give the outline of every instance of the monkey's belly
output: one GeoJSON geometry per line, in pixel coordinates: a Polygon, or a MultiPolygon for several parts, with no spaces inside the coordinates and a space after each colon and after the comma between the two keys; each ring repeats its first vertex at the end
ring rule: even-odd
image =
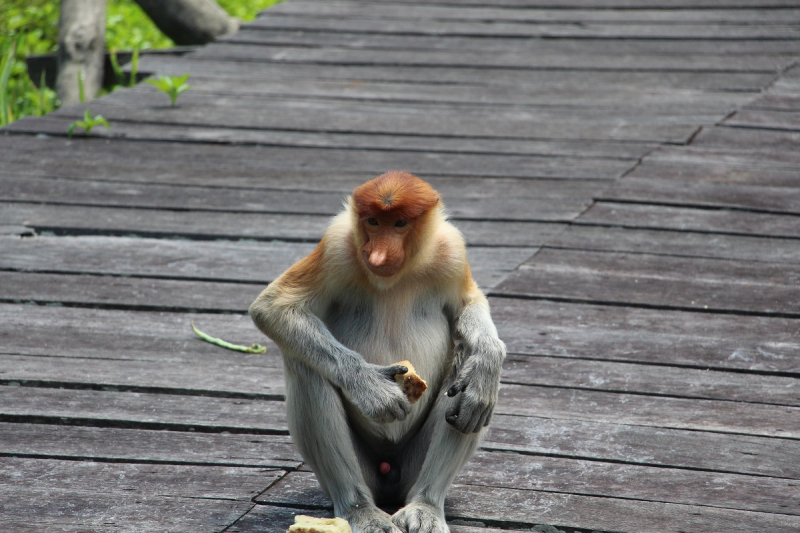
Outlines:
{"type": "MultiPolygon", "coordinates": [[[[405,420],[384,424],[379,424],[364,417],[356,409],[348,409],[349,415],[354,425],[362,436],[399,443],[409,432],[415,431],[429,410],[430,403],[438,394],[443,379],[452,364],[452,342],[448,321],[443,317],[430,317],[426,320],[409,318],[403,322],[404,328],[397,328],[393,331],[378,327],[370,331],[356,340],[345,335],[337,338],[346,346],[361,354],[367,362],[383,366],[389,366],[400,360],[409,360],[414,366],[418,375],[427,382],[429,389],[412,407],[410,414],[405,420]]],[[[333,332],[335,336],[342,332],[333,332]]]]}

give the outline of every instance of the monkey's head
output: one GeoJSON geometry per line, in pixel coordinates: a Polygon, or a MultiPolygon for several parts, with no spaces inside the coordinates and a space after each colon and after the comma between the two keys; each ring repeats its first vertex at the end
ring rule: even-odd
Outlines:
{"type": "Polygon", "coordinates": [[[359,251],[360,258],[371,273],[382,278],[389,278],[398,274],[414,255],[420,246],[422,233],[426,226],[425,215],[441,202],[439,195],[429,184],[413,175],[402,171],[389,171],[367,182],[355,189],[352,199],[352,204],[356,213],[359,251]]]}

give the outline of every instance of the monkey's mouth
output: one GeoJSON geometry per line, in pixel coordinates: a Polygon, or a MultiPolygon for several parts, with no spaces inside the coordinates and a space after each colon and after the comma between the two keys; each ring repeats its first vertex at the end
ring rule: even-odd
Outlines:
{"type": "Polygon", "coordinates": [[[394,275],[399,269],[399,267],[393,266],[380,266],[368,265],[369,270],[374,274],[380,277],[390,277],[394,275]]]}

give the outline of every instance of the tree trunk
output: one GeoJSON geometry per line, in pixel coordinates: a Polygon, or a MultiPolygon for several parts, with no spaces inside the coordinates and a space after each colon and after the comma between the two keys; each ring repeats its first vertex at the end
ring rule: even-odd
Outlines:
{"type": "Polygon", "coordinates": [[[105,40],[106,0],[61,0],[59,20],[58,75],[56,86],[57,94],[63,105],[80,102],[78,75],[82,78],[85,98],[87,101],[94,98],[102,86],[105,40]]]}
{"type": "Polygon", "coordinates": [[[223,35],[236,32],[239,27],[239,19],[232,18],[213,0],[135,0],[160,30],[178,45],[186,45],[205,44],[223,35]]]}

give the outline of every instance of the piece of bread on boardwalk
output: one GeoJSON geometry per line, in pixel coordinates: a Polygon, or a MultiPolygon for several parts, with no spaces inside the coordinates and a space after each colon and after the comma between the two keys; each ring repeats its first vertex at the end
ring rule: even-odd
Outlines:
{"type": "Polygon", "coordinates": [[[397,365],[408,367],[408,372],[401,374],[395,374],[395,381],[400,385],[404,393],[412,404],[418,401],[427,388],[427,383],[417,375],[413,366],[409,361],[405,360],[393,364],[392,366],[397,365]]]}
{"type": "Polygon", "coordinates": [[[341,518],[317,518],[304,515],[295,515],[295,524],[290,526],[288,533],[352,533],[351,527],[347,521],[341,518]]]}

